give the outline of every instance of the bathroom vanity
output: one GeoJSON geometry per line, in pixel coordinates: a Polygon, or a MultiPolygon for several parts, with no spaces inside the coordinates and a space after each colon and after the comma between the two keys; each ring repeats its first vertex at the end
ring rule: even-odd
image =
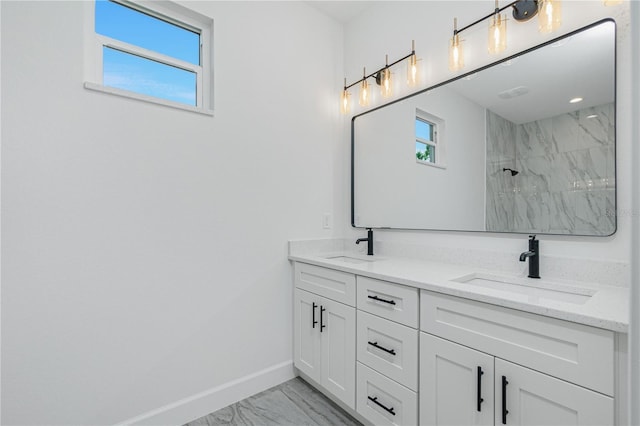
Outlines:
{"type": "MultiPolygon", "coordinates": [[[[295,300],[294,363],[300,374],[364,422],[380,425],[618,425],[626,424],[626,364],[629,290],[622,282],[623,268],[572,259],[545,259],[544,273],[540,274],[538,240],[530,235],[529,250],[495,262],[491,255],[461,250],[444,261],[436,249],[427,256],[414,256],[423,249],[382,252],[383,256],[355,255],[353,241],[337,250],[291,250],[289,256],[294,266],[295,300]],[[528,274],[512,266],[529,260],[528,274]]],[[[607,237],[616,233],[615,62],[616,30],[613,20],[605,19],[507,58],[354,116],[351,122],[351,225],[368,229],[367,254],[374,254],[372,228],[607,237]],[[428,140],[415,129],[427,126],[428,140]],[[421,150],[430,145],[428,161],[421,150]],[[550,64],[541,74],[539,64],[550,64]]]]}
{"type": "Polygon", "coordinates": [[[293,263],[295,290],[294,363],[301,375],[361,420],[375,425],[511,425],[524,424],[557,425],[617,425],[624,417],[628,288],[622,287],[570,282],[559,280],[538,280],[460,265],[390,256],[369,256],[341,252],[314,254],[289,254],[293,263]]]}

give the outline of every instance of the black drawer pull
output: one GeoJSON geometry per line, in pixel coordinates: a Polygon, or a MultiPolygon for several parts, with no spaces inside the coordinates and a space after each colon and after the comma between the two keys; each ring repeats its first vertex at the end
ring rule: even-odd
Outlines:
{"type": "Polygon", "coordinates": [[[374,397],[368,396],[368,399],[375,403],[375,404],[379,406],[394,416],[397,414],[394,412],[394,408],[389,408],[377,401],[377,397],[374,397]]]}
{"type": "Polygon", "coordinates": [[[321,305],[320,308],[320,332],[322,332],[323,328],[326,328],[326,325],[324,325],[323,318],[323,312],[327,310],[321,305]]]}
{"type": "Polygon", "coordinates": [[[396,354],[395,350],[391,349],[388,349],[381,346],[379,346],[377,342],[370,342],[369,340],[368,344],[375,347],[376,348],[388,353],[392,355],[396,355],[396,354]]]}
{"type": "Polygon", "coordinates": [[[507,423],[507,414],[510,412],[507,410],[506,393],[506,388],[508,384],[508,382],[506,378],[506,376],[502,376],[502,424],[506,425],[507,423]]]}
{"type": "Polygon", "coordinates": [[[382,299],[377,296],[373,296],[369,295],[368,298],[378,301],[386,303],[393,305],[396,305],[396,302],[392,300],[388,300],[382,299]]]}
{"type": "Polygon", "coordinates": [[[315,326],[318,322],[315,318],[315,311],[318,306],[314,301],[312,304],[312,328],[315,328],[315,326]]]}
{"type": "Polygon", "coordinates": [[[482,376],[484,373],[479,365],[477,368],[477,411],[481,413],[481,405],[484,400],[481,395],[482,390],[481,389],[481,384],[482,376]]]}

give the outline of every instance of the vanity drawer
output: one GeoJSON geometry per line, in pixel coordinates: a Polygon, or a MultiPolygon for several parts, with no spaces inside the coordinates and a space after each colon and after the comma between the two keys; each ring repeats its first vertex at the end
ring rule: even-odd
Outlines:
{"type": "Polygon", "coordinates": [[[313,293],[351,306],[355,306],[356,283],[354,274],[343,272],[308,264],[296,262],[294,267],[295,281],[295,286],[313,293]]]}
{"type": "Polygon", "coordinates": [[[357,367],[357,379],[356,408],[358,413],[375,425],[416,425],[418,418],[417,394],[414,392],[358,362],[357,367]]]}
{"type": "Polygon", "coordinates": [[[423,290],[421,296],[421,330],[481,351],[597,391],[613,396],[614,380],[614,333],[610,331],[470,300],[431,292],[423,290]]]}
{"type": "Polygon", "coordinates": [[[358,276],[357,279],[357,308],[368,312],[414,328],[418,328],[418,289],[374,279],[358,276]]]}
{"type": "Polygon", "coordinates": [[[362,311],[357,310],[357,360],[414,391],[418,391],[418,330],[378,317],[362,311]]]}

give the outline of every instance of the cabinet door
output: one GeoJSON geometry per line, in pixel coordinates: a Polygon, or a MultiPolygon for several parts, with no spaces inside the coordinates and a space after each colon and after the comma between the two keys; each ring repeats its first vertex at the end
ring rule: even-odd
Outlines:
{"type": "Polygon", "coordinates": [[[323,298],[321,298],[321,338],[322,370],[320,383],[329,391],[351,408],[355,409],[355,376],[356,358],[355,354],[356,346],[355,308],[323,298]]]}
{"type": "Polygon", "coordinates": [[[550,376],[511,363],[500,359],[495,359],[495,392],[496,396],[495,419],[495,425],[523,425],[548,426],[555,425],[614,425],[614,404],[612,398],[550,376]]]}
{"type": "Polygon", "coordinates": [[[296,289],[294,299],[294,366],[314,380],[320,382],[320,373],[321,365],[319,317],[320,311],[320,297],[302,290],[296,289]]]}
{"type": "Polygon", "coordinates": [[[420,425],[494,425],[494,357],[425,333],[420,333],[420,425]]]}

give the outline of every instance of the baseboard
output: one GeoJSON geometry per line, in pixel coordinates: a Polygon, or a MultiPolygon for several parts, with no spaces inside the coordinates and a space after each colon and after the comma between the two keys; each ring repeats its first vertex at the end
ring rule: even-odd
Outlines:
{"type": "Polygon", "coordinates": [[[116,426],[141,425],[168,425],[175,426],[184,424],[260,392],[282,383],[295,377],[293,362],[290,360],[270,367],[252,374],[202,392],[121,422],[116,426]]]}

